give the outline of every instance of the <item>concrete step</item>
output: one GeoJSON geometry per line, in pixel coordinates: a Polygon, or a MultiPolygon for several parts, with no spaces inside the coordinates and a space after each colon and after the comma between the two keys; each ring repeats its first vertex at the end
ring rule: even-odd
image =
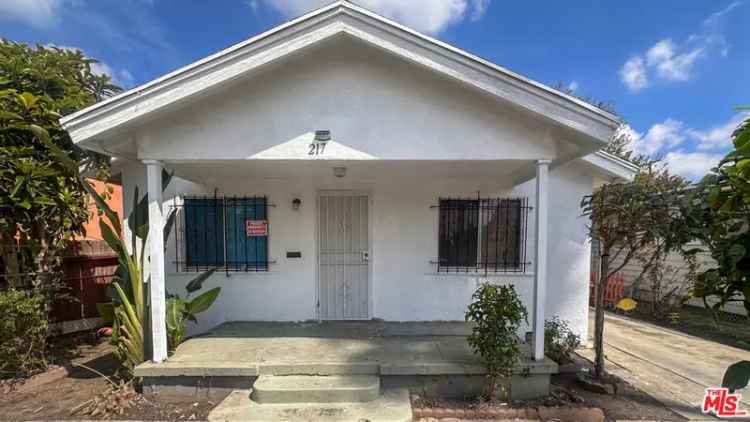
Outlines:
{"type": "Polygon", "coordinates": [[[412,410],[407,389],[384,389],[377,399],[363,403],[307,403],[261,404],[250,399],[250,390],[235,390],[215,408],[208,415],[209,422],[306,421],[356,422],[360,421],[381,422],[407,422],[412,421],[412,410]]]}
{"type": "Polygon", "coordinates": [[[380,379],[376,376],[358,375],[340,376],[289,375],[291,376],[259,376],[254,384],[251,397],[255,402],[263,404],[274,403],[317,403],[366,402],[374,400],[380,395],[380,379]]]}

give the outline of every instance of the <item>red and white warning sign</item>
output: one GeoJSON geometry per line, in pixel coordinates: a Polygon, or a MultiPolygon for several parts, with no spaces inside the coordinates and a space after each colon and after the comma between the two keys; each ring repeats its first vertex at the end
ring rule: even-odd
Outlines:
{"type": "Polygon", "coordinates": [[[267,220],[246,220],[246,237],[251,237],[268,236],[268,224],[267,220]]]}

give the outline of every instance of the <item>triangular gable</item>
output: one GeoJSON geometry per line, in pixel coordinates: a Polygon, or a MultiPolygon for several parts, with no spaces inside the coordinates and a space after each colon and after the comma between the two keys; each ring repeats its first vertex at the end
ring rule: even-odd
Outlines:
{"type": "Polygon", "coordinates": [[[616,117],[587,103],[538,83],[442,42],[419,33],[347,1],[338,1],[150,82],[61,119],[64,128],[68,130],[73,140],[85,147],[91,142],[108,142],[111,138],[105,135],[197,96],[221,85],[254,72],[264,66],[336,36],[350,36],[371,44],[385,51],[494,96],[576,133],[571,139],[581,145],[583,150],[593,151],[607,142],[619,123],[616,117]]]}

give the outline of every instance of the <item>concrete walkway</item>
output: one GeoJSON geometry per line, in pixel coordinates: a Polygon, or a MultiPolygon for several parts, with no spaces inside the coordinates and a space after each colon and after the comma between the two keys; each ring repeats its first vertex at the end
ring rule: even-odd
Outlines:
{"type": "MultiPolygon", "coordinates": [[[[750,360],[750,352],[713,342],[647,323],[606,313],[604,338],[607,370],[612,373],[621,377],[640,389],[651,395],[676,412],[691,420],[711,420],[699,411],[706,387],[720,385],[725,369],[731,364],[740,360],[750,360]]],[[[750,409],[750,392],[744,390],[743,408],[750,409]]],[[[587,349],[581,354],[593,361],[594,349],[587,349]]],[[[593,336],[593,311],[590,316],[590,335],[593,336]]]]}

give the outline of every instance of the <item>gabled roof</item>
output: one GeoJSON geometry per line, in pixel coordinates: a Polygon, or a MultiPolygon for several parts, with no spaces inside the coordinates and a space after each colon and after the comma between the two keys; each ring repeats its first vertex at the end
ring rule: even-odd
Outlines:
{"type": "Polygon", "coordinates": [[[636,165],[613,154],[601,150],[581,158],[581,160],[595,167],[607,175],[617,179],[632,180],[639,169],[636,165]]]}
{"type": "Polygon", "coordinates": [[[91,142],[108,142],[112,133],[147,116],[185,101],[194,96],[248,74],[268,64],[332,37],[343,35],[354,37],[400,57],[490,94],[575,132],[570,140],[583,146],[584,150],[593,151],[604,145],[619,124],[617,117],[605,111],[445,43],[415,31],[345,0],[339,0],[161,77],[63,118],[61,122],[74,141],[85,147],[91,142]]]}

